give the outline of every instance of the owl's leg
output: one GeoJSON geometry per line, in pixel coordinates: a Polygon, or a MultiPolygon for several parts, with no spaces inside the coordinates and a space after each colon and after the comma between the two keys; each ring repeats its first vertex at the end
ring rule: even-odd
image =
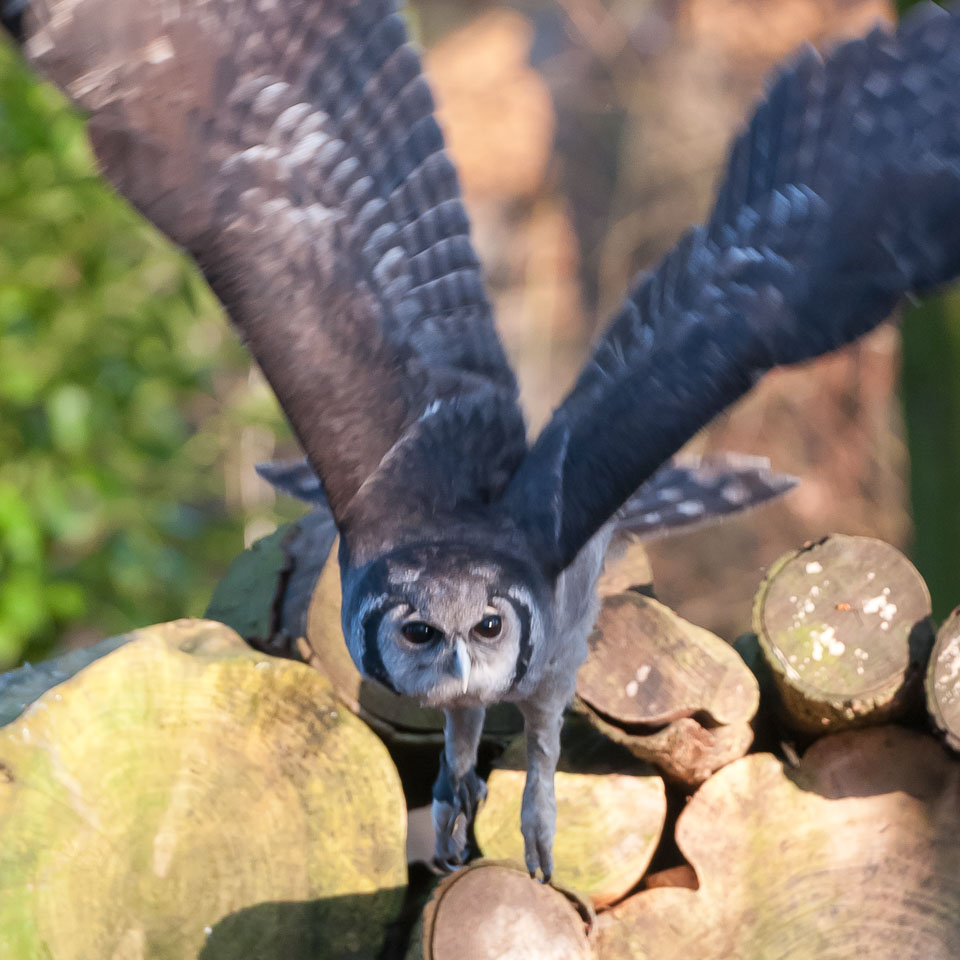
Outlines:
{"type": "Polygon", "coordinates": [[[449,869],[453,869],[465,860],[468,838],[468,832],[477,809],[486,795],[486,786],[475,772],[476,757],[485,715],[485,707],[453,708],[445,710],[445,743],[441,758],[440,772],[433,788],[432,816],[435,830],[435,854],[439,863],[449,869]]]}
{"type": "Polygon", "coordinates": [[[549,696],[543,700],[526,702],[519,704],[524,717],[527,755],[527,774],[521,809],[521,831],[524,839],[526,867],[534,878],[539,867],[545,882],[549,880],[553,870],[553,842],[555,833],[556,811],[554,788],[554,776],[560,753],[560,735],[565,707],[569,698],[565,689],[561,695],[549,696]]]}

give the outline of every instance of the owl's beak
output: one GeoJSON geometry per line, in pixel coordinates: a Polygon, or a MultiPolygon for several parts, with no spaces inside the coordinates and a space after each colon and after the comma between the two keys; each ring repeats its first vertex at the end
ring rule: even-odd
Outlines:
{"type": "Polygon", "coordinates": [[[467,647],[463,639],[458,637],[456,640],[455,651],[455,658],[454,675],[460,679],[461,683],[461,693],[466,693],[469,681],[471,669],[471,663],[467,647]]]}

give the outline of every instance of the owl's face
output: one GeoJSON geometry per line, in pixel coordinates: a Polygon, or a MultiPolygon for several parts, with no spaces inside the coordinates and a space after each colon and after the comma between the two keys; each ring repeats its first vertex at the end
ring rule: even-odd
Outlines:
{"type": "Polygon", "coordinates": [[[373,563],[355,579],[344,576],[343,626],[351,654],[360,671],[397,691],[432,706],[479,705],[499,700],[526,677],[532,654],[545,632],[544,580],[515,557],[438,544],[403,548],[373,563]]]}

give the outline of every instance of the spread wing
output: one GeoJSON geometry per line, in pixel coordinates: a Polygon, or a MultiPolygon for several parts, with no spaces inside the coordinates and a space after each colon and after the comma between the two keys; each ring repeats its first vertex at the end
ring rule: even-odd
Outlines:
{"type": "Polygon", "coordinates": [[[773,366],[807,360],[846,344],[884,320],[904,294],[942,284],[960,271],[960,17],[930,3],[905,20],[897,34],[878,29],[865,38],[840,46],[824,59],[808,48],[776,76],[744,133],[735,142],[709,223],[690,232],[651,275],[639,278],[575,386],[538,439],[511,486],[508,499],[519,518],[527,511],[533,490],[556,487],[557,515],[538,519],[553,526],[542,538],[554,542],[556,567],[563,569],[592,535],[682,444],[773,366]]]}
{"type": "Polygon", "coordinates": [[[321,482],[339,527],[377,524],[375,502],[356,507],[360,486],[391,463],[406,471],[392,510],[416,512],[446,501],[498,494],[527,450],[514,379],[496,335],[453,166],[446,153],[421,66],[390,0],[271,0],[36,0],[26,14],[27,55],[90,114],[90,135],[103,170],[119,191],[195,258],[270,382],[321,482]],[[481,441],[461,427],[478,409],[497,411],[481,441]],[[432,452],[438,436],[446,438],[449,469],[437,470],[418,450],[432,452]]]}

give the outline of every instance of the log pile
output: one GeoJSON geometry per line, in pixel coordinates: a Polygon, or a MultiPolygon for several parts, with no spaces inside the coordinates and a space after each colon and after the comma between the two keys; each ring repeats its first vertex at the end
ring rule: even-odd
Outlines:
{"type": "Polygon", "coordinates": [[[28,960],[33,958],[281,956],[306,960],[320,956],[366,958],[375,955],[402,903],[408,874],[404,856],[405,804],[397,772],[380,740],[337,699],[327,679],[299,663],[259,655],[222,623],[186,620],[146,628],[41,695],[0,734],[0,956],[28,960]]]}
{"type": "Polygon", "coordinates": [[[556,876],[550,887],[531,881],[523,870],[519,815],[525,751],[514,711],[491,711],[480,759],[489,792],[474,829],[478,860],[441,881],[403,847],[406,816],[421,820],[436,767],[443,718],[360,678],[346,653],[340,632],[336,547],[327,529],[308,521],[246,551],[218,590],[208,613],[242,629],[247,645],[229,627],[206,620],[159,625],[0,680],[0,927],[0,955],[20,957],[356,957],[436,960],[526,957],[619,958],[868,957],[947,960],[960,954],[960,721],[960,609],[934,634],[925,584],[904,556],[881,542],[837,535],[790,553],[772,567],[757,591],[752,632],[733,645],[682,619],[655,599],[642,549],[633,544],[604,574],[602,609],[564,731],[557,790],[556,876]]]}

